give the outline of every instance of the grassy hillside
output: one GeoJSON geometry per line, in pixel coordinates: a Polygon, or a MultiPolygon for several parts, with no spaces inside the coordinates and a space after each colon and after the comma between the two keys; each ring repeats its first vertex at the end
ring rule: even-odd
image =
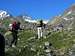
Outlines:
{"type": "MultiPolygon", "coordinates": [[[[26,43],[30,37],[33,37],[34,36],[34,33],[30,31],[20,31],[20,33],[18,35],[19,36],[19,39],[17,44],[17,47],[16,48],[9,48],[8,51],[6,51],[6,56],[13,56],[14,55],[14,56],[18,56],[19,53],[19,50],[21,50],[21,49],[25,48],[26,45],[28,44],[26,43]]],[[[9,37],[9,35],[6,36],[8,38],[11,38],[11,37],[9,37]]],[[[11,35],[11,34],[10,35],[11,35]]]]}
{"type": "Polygon", "coordinates": [[[7,52],[6,50],[6,56],[41,56],[41,55],[45,56],[46,54],[44,47],[46,41],[47,42],[52,43],[52,48],[48,48],[51,50],[54,50],[57,55],[62,53],[66,53],[66,55],[68,51],[73,45],[74,44],[75,44],[74,40],[75,42],[75,37],[74,39],[75,35],[75,32],[74,31],[68,32],[70,31],[65,31],[61,32],[63,31],[51,32],[50,36],[49,34],[46,38],[37,39],[32,37],[36,36],[35,35],[35,33],[29,30],[28,31],[24,30],[26,31],[22,31],[18,34],[19,38],[18,42],[17,47],[13,48],[9,48],[7,52]]]}
{"type": "MultiPolygon", "coordinates": [[[[48,56],[45,54],[48,54],[44,51],[46,50],[45,47],[45,42],[48,42],[52,44],[52,47],[47,48],[50,50],[53,50],[56,55],[58,56],[60,54],[64,53],[64,56],[69,56],[67,55],[66,55],[69,49],[73,48],[72,47],[75,43],[75,31],[74,30],[68,31],[65,30],[61,31],[63,30],[52,32],[50,32],[52,33],[47,36],[42,37],[44,38],[39,39],[35,38],[37,37],[36,34],[38,32],[34,32],[31,30],[22,30],[24,31],[19,31],[18,38],[18,42],[16,47],[15,48],[11,47],[5,48],[7,49],[6,54],[6,56],[48,56]]],[[[11,21],[7,19],[5,19],[4,21],[3,19],[3,23],[7,28],[10,22],[11,24],[11,21]]],[[[12,37],[10,33],[9,35],[5,36],[5,39],[9,39],[9,41],[8,41],[10,45],[10,41],[12,40],[12,37]]],[[[4,33],[7,31],[3,29],[0,30],[3,34],[4,33]]],[[[58,23],[58,20],[57,21],[58,23]]]]}

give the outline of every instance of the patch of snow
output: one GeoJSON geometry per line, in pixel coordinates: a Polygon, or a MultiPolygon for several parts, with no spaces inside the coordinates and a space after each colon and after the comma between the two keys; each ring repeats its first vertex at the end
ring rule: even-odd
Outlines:
{"type": "Polygon", "coordinates": [[[26,19],[24,20],[31,23],[36,23],[38,21],[34,20],[26,19]]]}
{"type": "MultiPolygon", "coordinates": [[[[37,20],[25,19],[25,21],[32,23],[38,23],[38,21],[37,20]]],[[[49,22],[47,21],[43,21],[44,24],[47,24],[49,22]]]]}
{"type": "Polygon", "coordinates": [[[43,21],[44,24],[47,24],[49,22],[47,21],[43,21]]]}
{"type": "Polygon", "coordinates": [[[9,15],[8,12],[1,10],[0,11],[0,18],[3,18],[11,16],[9,15]]]}
{"type": "Polygon", "coordinates": [[[72,13],[72,11],[70,11],[66,14],[68,15],[72,13]]]}
{"type": "Polygon", "coordinates": [[[70,19],[66,18],[62,18],[67,21],[70,19]]]}

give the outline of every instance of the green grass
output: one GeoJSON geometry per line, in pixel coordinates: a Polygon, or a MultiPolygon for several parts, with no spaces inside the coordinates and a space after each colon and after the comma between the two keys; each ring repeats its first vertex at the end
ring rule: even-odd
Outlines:
{"type": "Polygon", "coordinates": [[[67,32],[66,34],[65,30],[62,34],[62,32],[56,32],[52,33],[49,37],[48,35],[48,41],[50,41],[52,43],[54,47],[59,49],[63,47],[66,47],[67,48],[71,46],[72,45],[72,41],[74,38],[74,36],[71,37],[71,35],[69,36],[67,35],[71,33],[67,32]],[[68,38],[69,38],[69,39],[68,40],[68,38]]]}
{"type": "MultiPolygon", "coordinates": [[[[74,32],[75,34],[74,30],[73,32],[66,31],[60,32],[62,31],[58,32],[60,31],[54,32],[53,32],[49,35],[48,35],[46,39],[42,38],[38,40],[39,39],[35,39],[27,40],[29,39],[34,36],[35,36],[35,33],[31,31],[28,30],[22,31],[18,34],[20,40],[18,40],[17,48],[10,48],[8,52],[6,52],[7,55],[5,56],[14,56],[12,55],[19,56],[30,56],[31,53],[31,56],[35,56],[36,55],[37,56],[38,51],[40,54],[45,54],[44,51],[43,46],[44,48],[44,43],[47,42],[49,42],[53,44],[51,45],[55,48],[53,49],[57,49],[57,50],[65,48],[66,49],[64,50],[69,49],[73,46],[74,43],[75,45],[75,42],[73,40],[75,39],[75,35],[74,32]],[[32,51],[31,49],[32,48],[36,51],[32,51]],[[18,51],[21,50],[21,52],[18,51]],[[40,48],[40,46],[41,46],[41,47],[40,48]],[[12,51],[11,52],[11,50],[12,50],[12,51]],[[14,51],[15,51],[15,52],[14,53],[14,51]]],[[[65,50],[65,52],[66,52],[66,51],[65,50]]]]}
{"type": "MultiPolygon", "coordinates": [[[[22,49],[25,49],[24,46],[26,45],[27,40],[30,38],[29,38],[34,36],[34,33],[30,31],[22,31],[18,34],[19,37],[18,37],[20,40],[18,40],[17,47],[16,48],[9,48],[9,50],[6,52],[6,56],[13,56],[14,54],[16,56],[20,54],[21,55],[19,52],[20,48],[21,50],[24,51],[24,50],[22,50],[22,49]]],[[[23,53],[22,55],[24,55],[23,53]]],[[[9,36],[9,35],[8,36],[9,36]]],[[[6,36],[7,37],[7,36],[6,36]]],[[[10,38],[10,37],[9,38],[10,38]]],[[[26,50],[25,50],[26,51],[26,50]]],[[[28,55],[28,54],[27,55],[28,55]]]]}
{"type": "Polygon", "coordinates": [[[34,33],[30,31],[23,31],[18,35],[20,40],[18,41],[18,45],[19,47],[21,43],[21,47],[23,45],[24,46],[29,38],[34,36],[34,33]]]}

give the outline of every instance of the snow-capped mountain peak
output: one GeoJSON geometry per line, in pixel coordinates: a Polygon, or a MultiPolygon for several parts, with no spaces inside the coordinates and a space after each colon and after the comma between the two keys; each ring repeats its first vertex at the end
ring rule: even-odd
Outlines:
{"type": "Polygon", "coordinates": [[[3,18],[11,16],[10,15],[10,14],[7,13],[9,12],[2,10],[0,10],[0,18],[3,18]]]}
{"type": "MultiPolygon", "coordinates": [[[[37,20],[25,19],[25,21],[32,23],[38,23],[38,20],[37,20]]],[[[47,24],[49,22],[47,21],[43,21],[44,24],[47,24]]]]}
{"type": "MultiPolygon", "coordinates": [[[[28,22],[31,23],[38,23],[40,21],[38,20],[32,20],[32,18],[28,16],[23,16],[23,19],[28,22]]],[[[43,21],[44,24],[47,24],[48,23],[48,19],[47,21],[43,21]]]]}
{"type": "Polygon", "coordinates": [[[26,19],[24,20],[31,23],[36,23],[38,21],[34,20],[26,19]]]}

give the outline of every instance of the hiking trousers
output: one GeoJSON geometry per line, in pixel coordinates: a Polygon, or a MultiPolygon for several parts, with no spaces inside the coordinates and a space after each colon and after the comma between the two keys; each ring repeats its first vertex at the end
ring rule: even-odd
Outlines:
{"type": "Polygon", "coordinates": [[[13,40],[12,38],[11,45],[13,44],[16,45],[17,43],[18,36],[17,35],[17,31],[13,31],[12,34],[13,40]]]}

